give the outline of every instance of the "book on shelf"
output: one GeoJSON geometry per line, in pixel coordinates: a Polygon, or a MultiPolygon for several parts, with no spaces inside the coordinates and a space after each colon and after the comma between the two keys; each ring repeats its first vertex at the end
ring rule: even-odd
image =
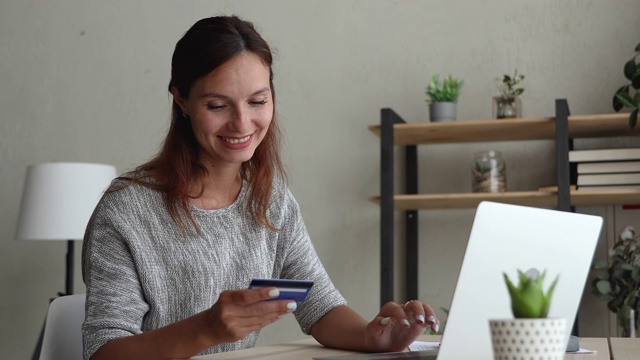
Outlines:
{"type": "Polygon", "coordinates": [[[633,185],[640,184],[640,171],[635,173],[623,173],[601,174],[579,174],[577,177],[577,185],[578,187],[586,185],[633,185]]]}
{"type": "Polygon", "coordinates": [[[577,189],[579,191],[586,191],[611,190],[616,190],[635,189],[639,189],[640,191],[640,184],[632,184],[628,185],[602,185],[578,186],[577,189]]]}
{"type": "Polygon", "coordinates": [[[640,172],[640,160],[635,161],[622,161],[600,162],[595,162],[577,163],[577,174],[587,174],[610,173],[623,173],[640,172]]]}
{"type": "Polygon", "coordinates": [[[576,150],[569,151],[569,162],[592,162],[613,161],[636,160],[640,160],[640,148],[610,148],[606,149],[576,150]]]}
{"type": "MultiPolygon", "coordinates": [[[[632,184],[630,185],[606,185],[586,186],[582,186],[578,187],[575,185],[570,185],[570,191],[585,190],[585,191],[590,190],[615,190],[636,189],[640,190],[640,184],[632,184]]],[[[543,192],[558,193],[558,186],[542,186],[538,188],[538,191],[543,192]]]]}

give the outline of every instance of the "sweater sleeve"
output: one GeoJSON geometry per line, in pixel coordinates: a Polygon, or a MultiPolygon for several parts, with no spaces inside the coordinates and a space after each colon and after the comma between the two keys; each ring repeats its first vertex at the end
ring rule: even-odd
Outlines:
{"type": "Polygon", "coordinates": [[[84,358],[88,359],[101,347],[112,339],[142,333],[140,325],[144,316],[148,310],[148,306],[144,300],[141,287],[132,256],[125,240],[125,234],[129,233],[126,222],[119,218],[119,213],[111,208],[106,194],[98,205],[88,225],[84,240],[82,254],[82,263],[83,277],[87,287],[86,317],[82,327],[84,348],[84,358]]]}
{"type": "Polygon", "coordinates": [[[312,327],[317,321],[336,306],[346,304],[345,300],[333,284],[321,262],[312,244],[297,203],[292,194],[287,190],[285,194],[284,209],[284,222],[279,235],[288,238],[283,243],[288,244],[285,253],[284,262],[280,278],[313,280],[314,284],[306,300],[298,305],[297,309],[294,313],[302,331],[309,336],[312,327]]]}

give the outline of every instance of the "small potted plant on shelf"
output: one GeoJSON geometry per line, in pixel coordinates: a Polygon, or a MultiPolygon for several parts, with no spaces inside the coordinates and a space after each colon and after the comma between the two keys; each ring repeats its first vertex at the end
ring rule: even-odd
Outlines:
{"type": "Polygon", "coordinates": [[[607,302],[607,308],[616,314],[619,332],[617,336],[628,337],[635,337],[637,327],[638,313],[640,309],[640,241],[633,227],[629,226],[620,232],[618,239],[609,253],[610,262],[603,259],[598,260],[592,268],[595,276],[592,282],[593,293],[602,300],[607,302]]]}
{"type": "Polygon", "coordinates": [[[526,359],[540,359],[563,360],[566,349],[565,331],[566,327],[566,319],[560,318],[547,318],[553,292],[558,281],[558,276],[545,293],[543,286],[546,270],[541,275],[537,269],[530,269],[526,273],[518,270],[519,282],[517,286],[513,284],[506,273],[503,274],[511,301],[511,308],[515,319],[504,319],[490,320],[490,325],[494,356],[496,360],[512,359],[515,354],[526,355],[526,359]]]}
{"type": "Polygon", "coordinates": [[[426,101],[429,105],[429,112],[431,121],[449,121],[456,120],[456,106],[464,81],[460,79],[454,79],[450,74],[440,82],[438,74],[432,74],[431,80],[426,89],[427,100],[426,101]]]}
{"type": "Polygon", "coordinates": [[[522,74],[518,74],[517,68],[513,75],[504,74],[501,78],[496,78],[496,83],[500,96],[494,97],[495,117],[499,119],[521,117],[521,106],[519,97],[524,91],[524,87],[517,87],[526,77],[522,74]]]}
{"type": "Polygon", "coordinates": [[[640,106],[640,64],[636,63],[636,59],[640,54],[640,42],[635,48],[635,53],[634,57],[625,63],[624,70],[624,75],[627,80],[629,80],[629,83],[619,88],[615,93],[613,99],[613,107],[616,112],[619,112],[622,108],[626,107],[632,110],[629,116],[629,126],[632,130],[636,126],[637,122],[638,113],[640,106]]]}

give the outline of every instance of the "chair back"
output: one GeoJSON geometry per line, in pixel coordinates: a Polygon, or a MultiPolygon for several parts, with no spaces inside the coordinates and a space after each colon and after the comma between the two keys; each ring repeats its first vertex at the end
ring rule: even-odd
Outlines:
{"type": "Polygon", "coordinates": [[[77,294],[58,297],[51,302],[47,314],[44,331],[40,356],[39,360],[82,360],[82,353],[83,351],[81,327],[85,317],[85,306],[86,294],[77,294]]]}

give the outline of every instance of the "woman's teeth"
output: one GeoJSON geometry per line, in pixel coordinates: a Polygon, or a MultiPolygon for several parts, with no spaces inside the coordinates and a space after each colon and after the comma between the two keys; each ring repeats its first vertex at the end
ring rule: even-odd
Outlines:
{"type": "Polygon", "coordinates": [[[247,136],[242,138],[232,138],[222,137],[223,140],[231,144],[237,144],[244,143],[248,141],[250,137],[250,135],[247,136]]]}

